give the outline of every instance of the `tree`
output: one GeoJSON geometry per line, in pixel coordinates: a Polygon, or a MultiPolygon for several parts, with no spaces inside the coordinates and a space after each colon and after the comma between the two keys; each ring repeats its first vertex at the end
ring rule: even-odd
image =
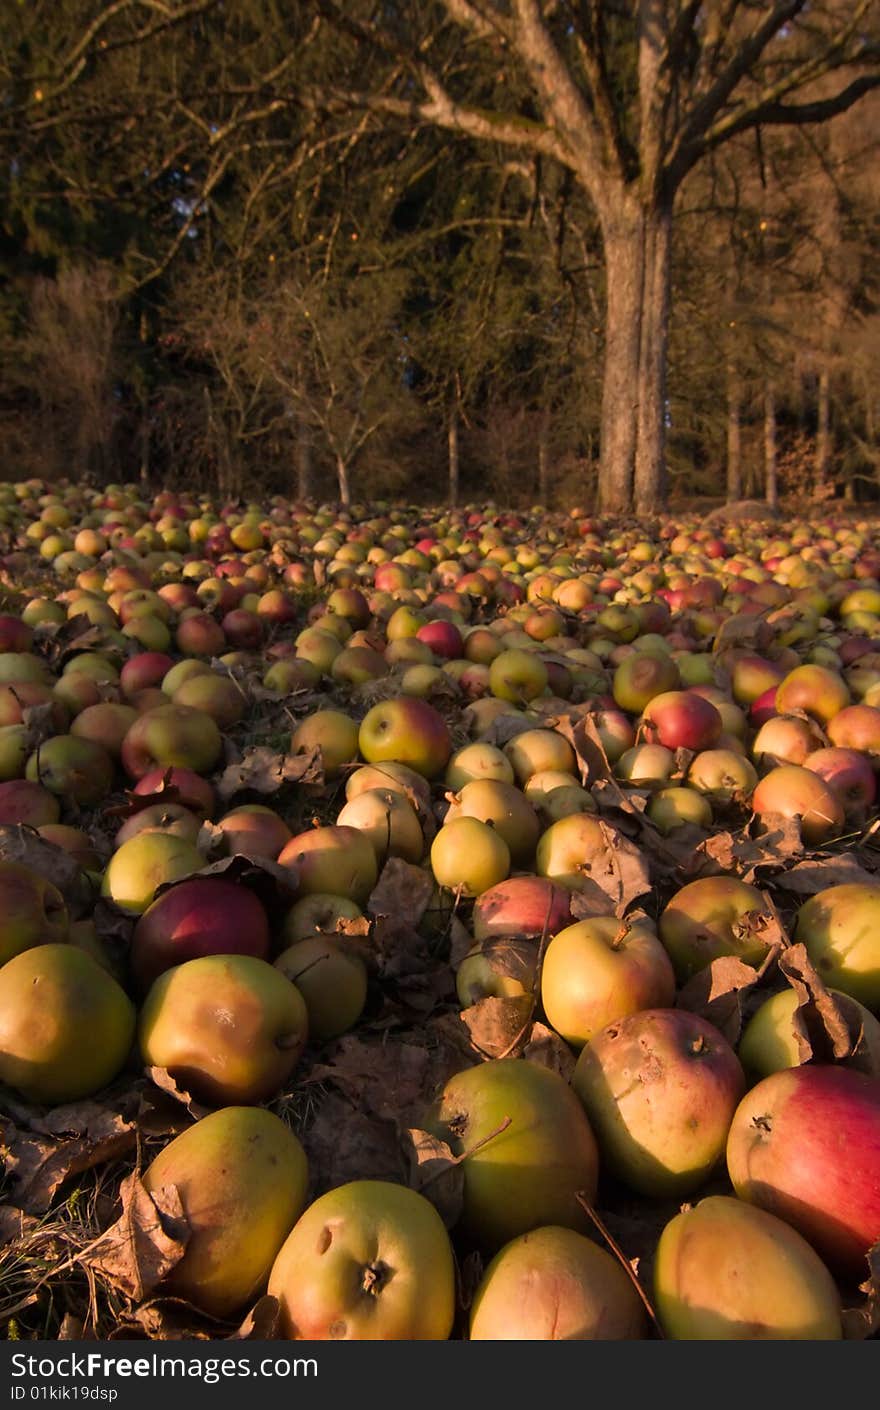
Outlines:
{"type": "Polygon", "coordinates": [[[655,511],[665,501],[666,380],[673,208],[677,190],[694,166],[739,133],[772,125],[821,123],[846,110],[879,82],[876,13],[868,0],[824,4],[793,0],[757,4],[749,0],[644,0],[632,5],[600,0],[444,0],[438,5],[374,9],[320,0],[319,9],[345,31],[382,50],[390,63],[381,88],[342,95],[380,111],[506,145],[568,168],[593,203],[600,224],[606,267],[605,354],[602,400],[602,506],[609,510],[655,511]],[[487,93],[485,75],[491,64],[514,80],[487,93]],[[814,97],[817,82],[833,72],[840,80],[830,95],[814,97]]]}

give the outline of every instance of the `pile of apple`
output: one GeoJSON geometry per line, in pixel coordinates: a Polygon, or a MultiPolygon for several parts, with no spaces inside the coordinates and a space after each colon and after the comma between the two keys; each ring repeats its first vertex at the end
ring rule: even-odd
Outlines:
{"type": "Polygon", "coordinates": [[[148,1193],[176,1187],[191,1234],[162,1291],[223,1322],[240,1318],[265,1291],[278,1300],[280,1336],[301,1339],[741,1338],[836,1339],[880,1234],[880,886],[871,861],[880,762],[880,555],[872,522],[732,523],[720,534],[695,520],[644,525],[488,509],[437,512],[390,506],[223,505],[167,491],[148,503],[129,485],[97,491],[30,481],[0,487],[6,589],[19,595],[0,620],[0,835],[30,841],[23,853],[0,839],[0,1088],[44,1109],[95,1098],[124,1075],[162,1070],[207,1113],[158,1152],[141,1175],[148,1193]],[[296,1085],[308,1057],[370,1019],[370,898],[389,864],[423,872],[469,941],[456,949],[449,1011],[510,1002],[551,1031],[569,1068],[478,1050],[426,1105],[420,1123],[437,1165],[417,1189],[369,1177],[315,1194],[303,1141],[270,1106],[296,1085]],[[780,966],[780,920],[769,889],[720,867],[690,868],[703,843],[723,831],[757,844],[783,830],[791,857],[816,858],[818,884],[787,919],[813,976],[810,989],[780,966]],[[595,1210],[621,1196],[674,1209],[657,1240],[648,1290],[598,1236],[595,1210]],[[283,760],[309,759],[322,786],[282,785],[230,805],[225,773],[269,737],[283,760]],[[725,1036],[687,998],[734,963],[749,992],[745,1023],[725,1036]],[[605,875],[637,849],[648,885],[615,903],[605,875]],[[484,1263],[468,1307],[461,1306],[456,1266],[475,1249],[484,1263]],[[241,857],[274,881],[273,904],[238,871],[211,863],[241,857]],[[858,879],[822,886],[821,860],[851,854],[858,879]],[[815,1039],[816,1003],[845,1036],[834,1053],[815,1039]],[[124,954],[104,942],[107,919],[124,923],[124,954]],[[460,1185],[454,1207],[437,1195],[453,1172],[460,1185]]]}

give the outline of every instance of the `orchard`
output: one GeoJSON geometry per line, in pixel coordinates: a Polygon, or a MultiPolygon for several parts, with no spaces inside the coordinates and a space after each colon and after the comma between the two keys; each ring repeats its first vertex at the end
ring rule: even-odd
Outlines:
{"type": "Polygon", "coordinates": [[[826,507],[784,524],[745,504],[739,514],[638,520],[471,505],[455,511],[392,503],[231,502],[122,484],[96,489],[30,480],[0,485],[0,1311],[5,1338],[552,1339],[871,1339],[880,1325],[880,521],[826,507]]]}

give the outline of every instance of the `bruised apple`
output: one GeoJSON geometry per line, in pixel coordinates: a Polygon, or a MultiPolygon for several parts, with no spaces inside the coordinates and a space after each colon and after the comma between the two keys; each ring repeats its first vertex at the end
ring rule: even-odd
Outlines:
{"type": "Polygon", "coordinates": [[[609,1025],[581,1050],[572,1080],[573,1089],[582,1102],[596,1136],[603,1165],[636,1192],[653,1197],[684,1197],[699,1189],[723,1157],[728,1129],[746,1084],[742,1068],[727,1040],[709,1022],[683,1009],[655,1009],[638,1012],[609,1025]]]}
{"type": "Polygon", "coordinates": [[[197,958],[165,971],[151,986],[139,1015],[138,1038],[142,1059],[147,1065],[167,1068],[176,1082],[200,1101],[213,1106],[259,1103],[277,1094],[298,1063],[307,1039],[307,1012],[303,998],[292,982],[265,960],[245,955],[214,955],[197,958]]]}
{"type": "Polygon", "coordinates": [[[631,1340],[645,1337],[645,1311],[629,1277],[612,1255],[584,1235],[566,1227],[544,1226],[518,1236],[499,1250],[484,1272],[471,1301],[469,1340],[631,1340]]]}
{"type": "Polygon", "coordinates": [[[545,878],[528,875],[511,877],[483,892],[475,901],[473,911],[473,932],[476,940],[481,941],[490,937],[554,935],[571,921],[570,892],[565,888],[545,878]]]}
{"type": "Polygon", "coordinates": [[[483,1247],[496,1249],[518,1235],[547,1223],[586,1231],[591,1225],[576,1196],[580,1191],[592,1203],[597,1187],[598,1157],[595,1138],[582,1107],[570,1086],[555,1072],[522,1059],[490,1059],[451,1077],[422,1119],[422,1127],[449,1144],[464,1173],[464,1196],[460,1227],[483,1247]]]}
{"type": "Polygon", "coordinates": [[[716,959],[726,956],[734,956],[746,964],[759,967],[770,948],[764,932],[769,918],[764,897],[759,889],[732,876],[719,875],[699,879],[686,885],[674,894],[659,917],[659,935],[670,956],[679,981],[684,982],[716,959]]]}
{"type": "Polygon", "coordinates": [[[360,1179],[331,1189],[308,1207],[286,1239],[271,1269],[267,1292],[278,1300],[281,1336],[294,1340],[416,1341],[449,1339],[455,1314],[455,1265],[449,1237],[437,1210],[423,1195],[399,1183],[360,1179]]]}
{"type": "Polygon", "coordinates": [[[657,1248],[653,1276],[655,1306],[666,1337],[685,1340],[841,1340],[841,1300],[831,1273],[808,1242],[790,1225],[774,1215],[728,1196],[710,1196],[675,1216],[663,1229],[657,1248]]]}
{"type": "Polygon", "coordinates": [[[189,1230],[185,1253],[162,1283],[164,1293],[183,1298],[214,1317],[229,1318],[263,1291],[277,1253],[306,1204],[308,1172],[307,1159],[299,1140],[278,1116],[266,1110],[249,1106],[229,1106],[205,1116],[172,1140],[154,1159],[141,1178],[148,1193],[173,1185],[177,1189],[189,1230]]]}

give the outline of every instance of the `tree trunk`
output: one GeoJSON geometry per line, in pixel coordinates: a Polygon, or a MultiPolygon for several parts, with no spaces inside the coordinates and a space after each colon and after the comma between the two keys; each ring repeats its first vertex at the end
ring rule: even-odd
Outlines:
{"type": "Polygon", "coordinates": [[[816,440],[814,478],[816,495],[820,497],[824,495],[830,466],[830,395],[831,383],[830,372],[826,364],[820,370],[818,382],[816,440]]]}
{"type": "Polygon", "coordinates": [[[347,465],[344,459],[341,455],[337,455],[336,463],[339,494],[339,500],[343,506],[348,507],[351,501],[350,490],[350,485],[347,465]]]}
{"type": "Polygon", "coordinates": [[[599,493],[599,507],[601,511],[650,513],[663,507],[666,499],[665,441],[668,412],[666,397],[671,247],[671,207],[664,203],[644,208],[627,196],[602,223],[606,271],[606,341],[603,379],[599,493]]]}
{"type": "Polygon", "coordinates": [[[313,447],[308,428],[302,423],[299,428],[296,444],[297,497],[301,500],[311,499],[312,491],[313,447]]]}
{"type": "Polygon", "coordinates": [[[546,412],[542,412],[539,423],[537,455],[538,459],[538,501],[541,506],[547,507],[549,494],[549,417],[546,412]]]}
{"type": "Polygon", "coordinates": [[[727,387],[727,441],[726,464],[726,496],[728,503],[742,499],[743,489],[742,464],[741,415],[741,382],[735,369],[731,366],[728,370],[727,387]]]}
{"type": "Polygon", "coordinates": [[[764,397],[764,448],[765,470],[765,494],[767,505],[776,509],[778,502],[776,413],[775,400],[775,390],[769,381],[765,384],[764,397]]]}
{"type": "Polygon", "coordinates": [[[656,513],[665,507],[667,496],[666,435],[669,416],[667,383],[672,216],[671,206],[663,205],[647,214],[645,220],[643,293],[642,297],[635,476],[635,507],[638,514],[656,513]]]}
{"type": "Polygon", "coordinates": [[[459,492],[460,458],[459,433],[459,421],[457,408],[454,406],[450,409],[447,428],[448,470],[448,499],[450,507],[457,507],[459,492]]]}

